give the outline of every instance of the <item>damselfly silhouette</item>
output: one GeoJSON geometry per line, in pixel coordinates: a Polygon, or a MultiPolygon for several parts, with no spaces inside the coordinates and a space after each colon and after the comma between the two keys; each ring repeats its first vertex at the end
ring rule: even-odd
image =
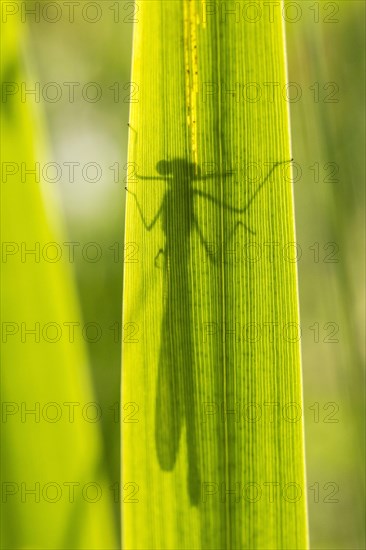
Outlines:
{"type": "MultiPolygon", "coordinates": [[[[151,231],[160,218],[165,240],[165,247],[157,252],[155,259],[155,266],[160,255],[164,254],[164,301],[158,369],[155,423],[155,437],[157,457],[161,468],[166,471],[173,471],[177,457],[182,427],[185,421],[186,431],[188,466],[188,491],[191,504],[198,505],[201,487],[198,454],[199,443],[197,439],[195,391],[195,361],[193,341],[191,311],[192,311],[189,269],[191,231],[196,231],[203,246],[210,257],[209,249],[196,217],[194,207],[194,197],[200,197],[211,202],[217,206],[236,214],[245,214],[277,166],[292,161],[276,162],[243,208],[234,207],[213,197],[209,194],[192,186],[195,182],[214,177],[224,176],[231,173],[202,175],[198,167],[184,159],[176,158],[170,161],[160,160],[156,166],[157,175],[152,176],[138,175],[139,180],[166,180],[168,187],[160,206],[152,220],[146,220],[141,206],[135,193],[126,188],[133,197],[143,224],[147,231],[151,231]]],[[[241,225],[250,233],[255,233],[241,220],[237,220],[231,234],[241,225]]]]}

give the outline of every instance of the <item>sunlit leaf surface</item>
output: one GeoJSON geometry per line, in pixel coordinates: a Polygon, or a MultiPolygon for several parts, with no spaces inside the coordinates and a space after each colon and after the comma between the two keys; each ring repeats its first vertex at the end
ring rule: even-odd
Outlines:
{"type": "Polygon", "coordinates": [[[273,9],[273,23],[263,18],[254,23],[223,13],[222,5],[188,0],[140,2],[134,38],[133,89],[135,102],[131,104],[128,179],[123,334],[123,543],[127,549],[160,548],[306,548],[307,540],[297,296],[289,132],[287,104],[282,94],[274,93],[286,85],[283,31],[279,5],[273,9]]]}

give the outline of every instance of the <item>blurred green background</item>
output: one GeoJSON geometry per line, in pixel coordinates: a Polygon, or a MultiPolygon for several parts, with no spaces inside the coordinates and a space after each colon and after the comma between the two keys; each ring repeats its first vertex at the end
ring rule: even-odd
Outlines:
{"type": "MultiPolygon", "coordinates": [[[[40,262],[33,262],[8,248],[4,260],[2,326],[7,332],[3,356],[11,366],[4,367],[2,432],[3,548],[118,548],[120,528],[119,498],[120,416],[119,412],[124,210],[132,35],[133,20],[139,15],[132,2],[103,2],[66,3],[2,2],[2,17],[6,43],[2,44],[3,83],[18,83],[19,89],[3,87],[4,132],[7,143],[1,161],[17,163],[19,170],[14,176],[8,170],[2,180],[2,241],[40,243],[40,262]],[[22,342],[22,324],[57,322],[63,329],[62,338],[55,345],[29,337],[22,342]],[[22,182],[22,162],[28,165],[54,163],[37,183],[31,175],[22,182]],[[42,261],[42,243],[58,242],[63,256],[58,262],[42,261]],[[60,421],[51,423],[42,416],[42,404],[57,402],[63,415],[60,421]],[[58,502],[42,498],[42,487],[52,481],[64,490],[58,502]],[[40,422],[22,421],[22,402],[34,407],[40,402],[40,422]],[[79,493],[84,484],[93,482],[102,493],[98,502],[79,493]],[[41,504],[23,491],[22,482],[31,487],[39,480],[41,504]],[[64,323],[77,323],[74,342],[69,342],[64,323]],[[80,483],[71,502],[64,483],[80,483]],[[70,422],[68,402],[77,402],[74,422],[70,422]],[[29,297],[26,305],[16,302],[24,293],[29,297]],[[84,414],[80,412],[87,403],[97,404],[84,414]],[[91,422],[93,411],[101,415],[91,422]]],[[[301,316],[306,449],[310,539],[312,548],[364,548],[364,347],[364,152],[365,140],[364,79],[365,56],[364,2],[349,0],[338,2],[285,2],[285,11],[289,72],[293,152],[295,163],[295,202],[301,316]]]]}

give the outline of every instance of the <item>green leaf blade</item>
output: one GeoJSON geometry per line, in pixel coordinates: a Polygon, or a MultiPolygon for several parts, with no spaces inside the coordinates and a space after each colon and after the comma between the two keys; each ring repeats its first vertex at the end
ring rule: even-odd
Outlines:
{"type": "Polygon", "coordinates": [[[219,3],[214,14],[204,16],[204,3],[186,0],[182,2],[142,2],[135,30],[133,78],[140,90],[139,103],[132,105],[129,162],[135,163],[135,177],[130,178],[127,204],[126,241],[139,247],[139,262],[126,264],[124,326],[132,322],[140,335],[134,343],[125,335],[123,354],[123,404],[136,403],[138,422],[123,424],[123,481],[135,484],[137,503],[123,502],[124,543],[126,548],[305,548],[307,544],[299,338],[289,331],[299,327],[295,263],[282,257],[288,244],[294,242],[292,194],[289,165],[290,155],[287,103],[274,91],[273,100],[247,100],[244,95],[249,89],[269,92],[264,83],[276,82],[282,90],[286,83],[281,14],[277,7],[273,24],[263,19],[254,25],[240,18],[224,16],[219,3]],[[162,215],[148,232],[141,221],[141,213],[150,222],[162,206],[162,215]],[[140,177],[158,178],[160,169],[163,160],[169,175],[149,181],[140,177]],[[283,416],[300,412],[300,417],[294,422],[283,416]],[[256,178],[249,174],[255,168],[256,178]]]}

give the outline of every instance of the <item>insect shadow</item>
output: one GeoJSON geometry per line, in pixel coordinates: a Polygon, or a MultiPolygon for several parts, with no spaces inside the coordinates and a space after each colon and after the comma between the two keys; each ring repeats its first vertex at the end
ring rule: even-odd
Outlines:
{"type": "MultiPolygon", "coordinates": [[[[212,257],[197,220],[194,209],[194,197],[201,197],[224,209],[237,214],[245,214],[277,166],[289,161],[275,163],[243,208],[234,207],[213,197],[209,194],[194,187],[195,182],[217,177],[232,175],[232,172],[203,175],[198,166],[182,158],[176,158],[170,161],[160,160],[156,165],[157,176],[136,175],[139,180],[166,180],[168,187],[160,206],[152,220],[146,220],[136,194],[125,188],[134,197],[139,214],[146,230],[151,231],[160,218],[165,240],[165,248],[159,250],[155,258],[155,265],[159,268],[158,259],[163,254],[165,259],[163,268],[164,278],[164,300],[158,368],[155,419],[155,439],[156,451],[160,467],[165,471],[173,471],[178,453],[182,428],[184,421],[186,426],[186,434],[188,466],[187,476],[188,492],[191,504],[197,506],[200,500],[201,482],[198,456],[199,442],[197,437],[195,391],[195,358],[193,340],[191,311],[192,311],[189,267],[190,251],[190,234],[195,230],[211,261],[212,257]]],[[[229,238],[234,234],[237,228],[241,225],[250,233],[255,234],[242,220],[237,220],[229,238]]]]}

